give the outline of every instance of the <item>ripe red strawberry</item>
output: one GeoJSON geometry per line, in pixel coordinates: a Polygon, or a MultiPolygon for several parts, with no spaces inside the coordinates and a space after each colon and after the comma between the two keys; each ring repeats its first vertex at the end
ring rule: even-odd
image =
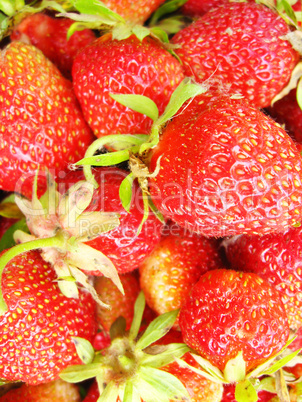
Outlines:
{"type": "Polygon", "coordinates": [[[80,402],[80,395],[78,387],[76,385],[68,383],[59,379],[54,381],[53,381],[42,384],[36,385],[30,385],[24,384],[17,388],[14,388],[2,396],[0,398],[0,402],[55,402],[80,402]]]}
{"type": "Polygon", "coordinates": [[[288,134],[260,111],[250,106],[243,100],[210,91],[203,95],[199,95],[163,128],[158,145],[151,150],[149,169],[153,173],[159,162],[160,168],[158,175],[150,179],[150,191],[153,201],[164,216],[184,227],[208,236],[223,236],[242,233],[263,234],[271,232],[282,231],[300,221],[301,217],[302,194],[301,179],[302,163],[300,154],[288,134]]]}
{"type": "Polygon", "coordinates": [[[0,89],[1,118],[0,135],[0,188],[9,191],[15,191],[31,197],[33,177],[39,165],[41,169],[50,168],[55,176],[62,171],[67,170],[69,164],[74,162],[84,155],[86,148],[93,140],[93,136],[85,122],[73,92],[71,83],[64,78],[53,64],[34,46],[17,42],[13,42],[2,51],[0,65],[1,84],[0,89]]]}
{"type": "Polygon", "coordinates": [[[169,311],[179,308],[187,296],[193,285],[197,282],[201,275],[210,270],[216,268],[222,268],[223,265],[218,251],[219,243],[213,239],[208,239],[204,237],[184,230],[176,225],[172,225],[169,228],[170,233],[162,238],[151,253],[143,262],[139,267],[141,288],[144,292],[147,304],[158,314],[162,314],[169,311]]]}
{"type": "Polygon", "coordinates": [[[273,11],[260,4],[252,2],[231,2],[211,10],[192,24],[179,32],[172,38],[171,42],[179,46],[175,51],[184,64],[185,72],[188,76],[193,76],[198,82],[202,82],[211,77],[226,86],[230,87],[233,93],[240,93],[257,107],[264,107],[269,106],[272,100],[287,84],[290,78],[292,71],[299,60],[299,54],[284,37],[290,31],[284,20],[273,11]]]}
{"type": "Polygon", "coordinates": [[[241,350],[245,361],[247,372],[278,352],[287,342],[289,335],[289,330],[286,313],[278,291],[255,274],[238,272],[231,270],[219,269],[206,272],[193,287],[189,296],[181,308],[179,316],[179,323],[185,343],[200,355],[208,360],[222,371],[230,359],[235,358],[241,350]]]}
{"type": "Polygon", "coordinates": [[[286,129],[298,142],[302,142],[302,111],[296,99],[296,89],[292,89],[286,96],[279,100],[267,109],[270,115],[280,124],[284,124],[286,129]]]}
{"type": "Polygon", "coordinates": [[[126,329],[129,330],[133,319],[134,310],[134,305],[140,291],[139,282],[136,275],[132,272],[129,272],[119,276],[125,292],[123,296],[110,279],[104,277],[100,277],[96,279],[94,286],[101,300],[110,306],[110,310],[103,308],[100,306],[97,307],[97,319],[99,324],[104,330],[109,332],[111,326],[116,319],[121,316],[125,318],[126,322],[126,329]]]}
{"type": "Polygon", "coordinates": [[[12,40],[16,40],[33,45],[40,49],[46,57],[52,61],[67,78],[71,77],[71,70],[74,58],[79,51],[95,39],[95,35],[92,31],[87,29],[75,32],[67,41],[67,31],[74,21],[64,18],[53,18],[45,14],[37,13],[27,17],[18,25],[14,29],[10,37],[12,40]]]}
{"type": "Polygon", "coordinates": [[[140,0],[134,4],[131,0],[104,0],[103,3],[108,7],[115,12],[119,14],[123,17],[128,21],[137,24],[143,24],[150,16],[165,0],[140,0]]]}
{"type": "Polygon", "coordinates": [[[96,136],[99,137],[110,134],[129,134],[133,133],[148,134],[152,123],[150,118],[142,114],[133,111],[118,103],[110,97],[110,93],[145,95],[153,100],[158,107],[161,114],[169,100],[171,94],[180,82],[184,76],[182,67],[176,58],[171,55],[160,43],[149,36],[140,41],[135,35],[123,40],[113,40],[110,33],[99,38],[80,52],[75,59],[72,72],[75,91],[80,103],[85,117],[96,136]]]}
{"type": "Polygon", "coordinates": [[[80,364],[81,361],[78,356],[72,337],[82,337],[91,341],[96,333],[95,310],[95,304],[90,295],[85,291],[80,290],[79,299],[68,299],[59,290],[54,270],[43,260],[38,251],[32,251],[25,254],[19,255],[9,262],[3,272],[2,281],[2,288],[3,298],[7,306],[7,310],[0,318],[0,378],[11,381],[22,381],[33,385],[50,381],[56,379],[61,371],[68,366],[74,364],[80,364]]]}
{"type": "Polygon", "coordinates": [[[244,235],[232,238],[223,242],[226,251],[226,255],[231,264],[231,268],[247,272],[253,272],[261,277],[277,289],[281,294],[289,322],[290,327],[295,330],[302,326],[302,303],[301,299],[302,291],[302,263],[301,259],[302,249],[302,230],[299,228],[292,228],[283,233],[275,233],[262,236],[252,236],[244,235]]]}

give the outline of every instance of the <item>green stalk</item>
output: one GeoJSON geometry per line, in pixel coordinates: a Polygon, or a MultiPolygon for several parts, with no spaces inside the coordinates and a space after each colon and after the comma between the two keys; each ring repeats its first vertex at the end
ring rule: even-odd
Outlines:
{"type": "MultiPolygon", "coordinates": [[[[64,248],[65,242],[63,235],[61,234],[49,238],[43,239],[38,239],[27,242],[21,244],[17,244],[17,245],[11,248],[1,256],[0,261],[0,285],[2,281],[2,274],[4,269],[9,262],[15,257],[20,254],[33,250],[48,247],[64,248]]],[[[3,298],[2,290],[2,286],[0,286],[0,315],[3,315],[7,310],[7,306],[3,298]]]]}

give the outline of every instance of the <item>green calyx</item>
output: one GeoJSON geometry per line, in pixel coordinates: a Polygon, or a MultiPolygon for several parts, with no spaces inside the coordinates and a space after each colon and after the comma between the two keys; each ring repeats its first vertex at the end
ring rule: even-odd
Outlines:
{"type": "MultiPolygon", "coordinates": [[[[268,359],[250,372],[246,373],[246,364],[241,350],[236,357],[228,361],[223,372],[204,358],[194,353],[191,354],[195,361],[199,364],[200,368],[193,367],[179,358],[175,359],[181,367],[187,368],[200,375],[212,381],[224,384],[236,383],[235,397],[237,402],[255,402],[258,400],[257,391],[265,389],[270,392],[285,395],[287,390],[286,381],[282,367],[289,365],[290,366],[300,363],[302,359],[299,355],[301,349],[291,352],[288,348],[295,338],[291,338],[286,344],[278,353],[268,359]],[[258,378],[265,377],[260,381],[258,378]]],[[[283,398],[279,400],[288,400],[283,398]]]]}
{"type": "Polygon", "coordinates": [[[129,332],[125,333],[121,319],[110,332],[111,338],[111,344],[107,349],[91,354],[91,348],[83,343],[82,350],[87,350],[88,357],[82,358],[82,362],[89,361],[89,364],[68,367],[59,375],[63,380],[74,383],[95,377],[99,385],[100,397],[98,401],[116,402],[118,395],[123,402],[143,400],[149,402],[156,400],[164,402],[168,402],[172,399],[189,400],[188,394],[184,386],[176,377],[159,369],[174,361],[176,357],[182,357],[189,349],[185,344],[172,344],[165,346],[152,345],[168,332],[172,327],[178,314],[177,310],[158,317],[150,324],[142,335],[138,337],[146,299],[141,291],[136,301],[134,318],[129,332]]]}
{"type": "Polygon", "coordinates": [[[120,196],[122,204],[127,212],[129,212],[133,181],[137,178],[143,193],[144,209],[144,217],[141,225],[139,231],[147,218],[150,209],[155,212],[159,219],[163,221],[161,214],[157,211],[150,199],[148,191],[148,178],[154,177],[158,174],[160,166],[160,160],[155,172],[150,172],[144,161],[152,148],[156,147],[159,141],[162,128],[175,116],[184,103],[198,95],[204,93],[207,89],[206,85],[195,84],[190,78],[185,78],[179,85],[173,93],[167,106],[163,114],[160,117],[156,104],[150,99],[142,95],[125,94],[109,94],[114,100],[131,109],[147,116],[153,120],[153,124],[149,135],[144,135],[140,134],[134,135],[126,134],[122,135],[116,134],[110,135],[97,139],[87,150],[84,158],[75,164],[77,166],[82,165],[85,174],[86,180],[96,186],[97,185],[92,172],[92,166],[110,166],[128,160],[131,172],[127,178],[123,181],[120,190],[120,196]],[[97,151],[101,150],[103,146],[112,147],[115,151],[100,155],[94,155],[97,151]]]}

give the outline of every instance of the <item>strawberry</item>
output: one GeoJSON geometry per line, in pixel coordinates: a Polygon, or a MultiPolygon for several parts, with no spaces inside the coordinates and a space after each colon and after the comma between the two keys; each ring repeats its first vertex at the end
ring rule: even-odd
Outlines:
{"type": "Polygon", "coordinates": [[[124,18],[129,22],[137,24],[143,24],[150,16],[165,0],[150,0],[148,1],[144,0],[140,0],[134,4],[131,0],[104,0],[103,3],[112,10],[120,15],[124,18]]]}
{"type": "Polygon", "coordinates": [[[296,95],[296,90],[292,89],[289,94],[285,96],[281,99],[276,102],[270,107],[267,109],[270,115],[280,124],[284,124],[286,129],[293,138],[300,143],[302,142],[302,110],[297,102],[296,95]]]}
{"type": "Polygon", "coordinates": [[[95,39],[95,35],[92,30],[87,29],[75,32],[67,41],[67,32],[74,21],[64,18],[54,18],[42,13],[38,13],[29,16],[22,20],[22,22],[15,27],[10,37],[11,39],[34,45],[42,51],[45,56],[53,62],[66,77],[71,78],[71,70],[74,58],[80,49],[81,49],[87,45],[95,39]]]}
{"type": "Polygon", "coordinates": [[[147,304],[155,311],[160,314],[179,308],[187,296],[192,286],[197,282],[201,275],[210,270],[216,268],[222,268],[223,265],[219,254],[218,247],[219,243],[213,239],[208,239],[202,236],[186,231],[176,225],[169,226],[169,234],[163,237],[150,254],[139,267],[140,277],[140,285],[145,295],[147,304]]]}
{"type": "Polygon", "coordinates": [[[290,31],[284,20],[273,11],[260,4],[252,2],[234,2],[224,4],[211,10],[192,24],[178,32],[172,39],[172,43],[179,46],[175,51],[182,61],[187,75],[192,76],[199,82],[212,78],[231,88],[232,92],[241,94],[257,107],[264,107],[269,106],[272,100],[288,83],[292,72],[299,59],[299,54],[285,38],[290,31]]]}
{"type": "Polygon", "coordinates": [[[69,164],[76,161],[79,157],[83,156],[87,147],[94,139],[84,120],[73,92],[71,83],[64,78],[53,64],[45,58],[41,51],[31,45],[24,44],[20,42],[13,42],[2,51],[0,65],[1,84],[0,89],[0,101],[2,114],[0,136],[0,188],[7,191],[15,191],[31,198],[34,173],[39,165],[42,170],[46,168],[51,169],[56,177],[62,171],[67,170],[69,164]]]}
{"type": "Polygon", "coordinates": [[[151,196],[154,203],[163,215],[189,230],[208,236],[223,236],[242,233],[259,234],[282,231],[298,222],[301,218],[301,157],[294,143],[284,130],[260,111],[247,104],[244,100],[225,95],[209,90],[206,94],[197,96],[189,103],[163,129],[157,145],[151,150],[149,166],[149,171],[153,173],[160,164],[159,174],[150,176],[149,183],[151,196]]]}
{"type": "Polygon", "coordinates": [[[30,385],[24,384],[17,388],[14,388],[8,392],[4,395],[0,397],[0,402],[55,402],[80,402],[80,396],[78,387],[76,385],[68,383],[59,379],[54,381],[53,381],[42,384],[36,385],[30,385]]]}
{"type": "Polygon", "coordinates": [[[91,341],[96,334],[95,311],[95,304],[91,297],[86,291],[80,290],[78,299],[66,298],[59,290],[54,271],[41,257],[39,252],[31,251],[25,254],[21,254],[8,263],[2,274],[2,288],[3,300],[1,304],[2,315],[0,319],[0,378],[11,381],[22,381],[33,385],[50,381],[56,379],[61,371],[69,365],[80,363],[72,337],[82,337],[91,341]]]}
{"type": "Polygon", "coordinates": [[[99,390],[98,389],[98,385],[96,381],[93,381],[92,385],[89,387],[88,392],[86,396],[83,401],[84,402],[97,402],[97,401],[100,396],[99,390]]]}
{"type": "Polygon", "coordinates": [[[226,251],[226,255],[233,269],[248,272],[252,272],[258,275],[277,289],[281,294],[291,329],[296,330],[302,326],[302,303],[301,299],[302,285],[302,264],[301,260],[302,246],[302,230],[299,228],[292,228],[283,233],[275,233],[262,236],[253,236],[243,235],[228,239],[223,242],[226,251]]]}
{"type": "Polygon", "coordinates": [[[80,52],[75,58],[72,71],[73,80],[75,92],[80,103],[85,117],[95,135],[99,137],[110,134],[117,134],[124,133],[128,134],[135,133],[147,134],[153,121],[148,117],[124,107],[110,97],[110,93],[137,94],[148,96],[155,102],[162,113],[169,100],[170,95],[184,77],[183,70],[178,60],[174,57],[157,41],[148,36],[141,41],[133,35],[126,39],[122,40],[113,39],[111,34],[106,34],[99,38],[80,52]]]}
{"type": "Polygon", "coordinates": [[[189,296],[181,307],[179,318],[179,323],[185,343],[203,357],[222,371],[225,369],[227,362],[241,353],[246,365],[246,373],[254,368],[279,351],[287,342],[289,335],[289,330],[286,313],[278,291],[255,274],[238,272],[233,270],[217,269],[205,273],[193,287],[189,296]]]}
{"type": "Polygon", "coordinates": [[[118,317],[123,316],[126,322],[126,329],[129,330],[133,319],[133,310],[135,302],[140,291],[140,288],[138,280],[134,272],[129,272],[119,276],[125,292],[123,296],[110,279],[103,277],[98,277],[94,284],[97,293],[104,302],[110,306],[110,310],[103,308],[100,306],[97,307],[97,319],[99,324],[105,331],[109,331],[112,324],[118,317]]]}

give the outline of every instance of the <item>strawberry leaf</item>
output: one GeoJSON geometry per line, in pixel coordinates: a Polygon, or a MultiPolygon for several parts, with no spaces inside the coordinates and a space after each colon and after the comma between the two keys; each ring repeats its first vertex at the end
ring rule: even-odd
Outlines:
{"type": "Polygon", "coordinates": [[[75,383],[87,380],[95,377],[103,371],[103,370],[102,366],[98,363],[89,363],[91,364],[81,365],[76,365],[70,366],[63,370],[59,375],[61,379],[67,382],[71,383],[75,383]]]}
{"type": "Polygon", "coordinates": [[[154,319],[149,325],[142,336],[137,342],[136,347],[140,349],[144,349],[148,346],[164,336],[172,327],[179,313],[179,309],[178,309],[163,314],[154,319]]]}
{"type": "Polygon", "coordinates": [[[141,291],[138,296],[135,303],[134,308],[134,315],[129,333],[129,336],[128,336],[130,340],[134,340],[138,335],[141,324],[142,318],[144,312],[145,306],[145,297],[143,292],[141,291]]]}
{"type": "Polygon", "coordinates": [[[123,400],[123,402],[141,402],[141,399],[132,382],[133,381],[128,380],[125,385],[123,400]]]}
{"type": "Polygon", "coordinates": [[[92,363],[95,354],[94,349],[91,343],[87,340],[83,338],[77,337],[73,337],[72,339],[75,345],[77,353],[80,358],[84,364],[87,364],[92,363]]]}
{"type": "Polygon", "coordinates": [[[110,93],[111,98],[112,98],[119,103],[131,109],[147,116],[155,122],[158,118],[159,113],[157,106],[154,101],[147,97],[142,95],[122,94],[114,94],[110,93]]]}
{"type": "MultiPolygon", "coordinates": [[[[190,350],[187,345],[180,343],[176,343],[174,344],[164,345],[164,351],[160,353],[154,353],[149,354],[154,347],[150,346],[142,359],[142,364],[155,368],[159,368],[169,364],[175,361],[175,357],[181,358],[182,356],[190,350]]],[[[163,345],[155,345],[155,347],[161,346],[163,345]]]]}
{"type": "Polygon", "coordinates": [[[122,182],[119,189],[119,196],[122,203],[123,208],[128,212],[130,211],[132,196],[132,188],[133,182],[135,178],[133,174],[134,173],[130,173],[122,182]]]}
{"type": "Polygon", "coordinates": [[[236,385],[235,392],[235,397],[236,401],[241,402],[254,402],[258,401],[258,397],[256,389],[254,387],[250,381],[246,379],[246,380],[238,382],[236,385]]]}
{"type": "Polygon", "coordinates": [[[167,372],[149,367],[141,366],[137,376],[139,377],[139,389],[140,395],[143,400],[147,402],[169,402],[172,398],[172,400],[176,400],[189,401],[190,398],[186,389],[182,383],[176,377],[171,374],[167,372]]]}

